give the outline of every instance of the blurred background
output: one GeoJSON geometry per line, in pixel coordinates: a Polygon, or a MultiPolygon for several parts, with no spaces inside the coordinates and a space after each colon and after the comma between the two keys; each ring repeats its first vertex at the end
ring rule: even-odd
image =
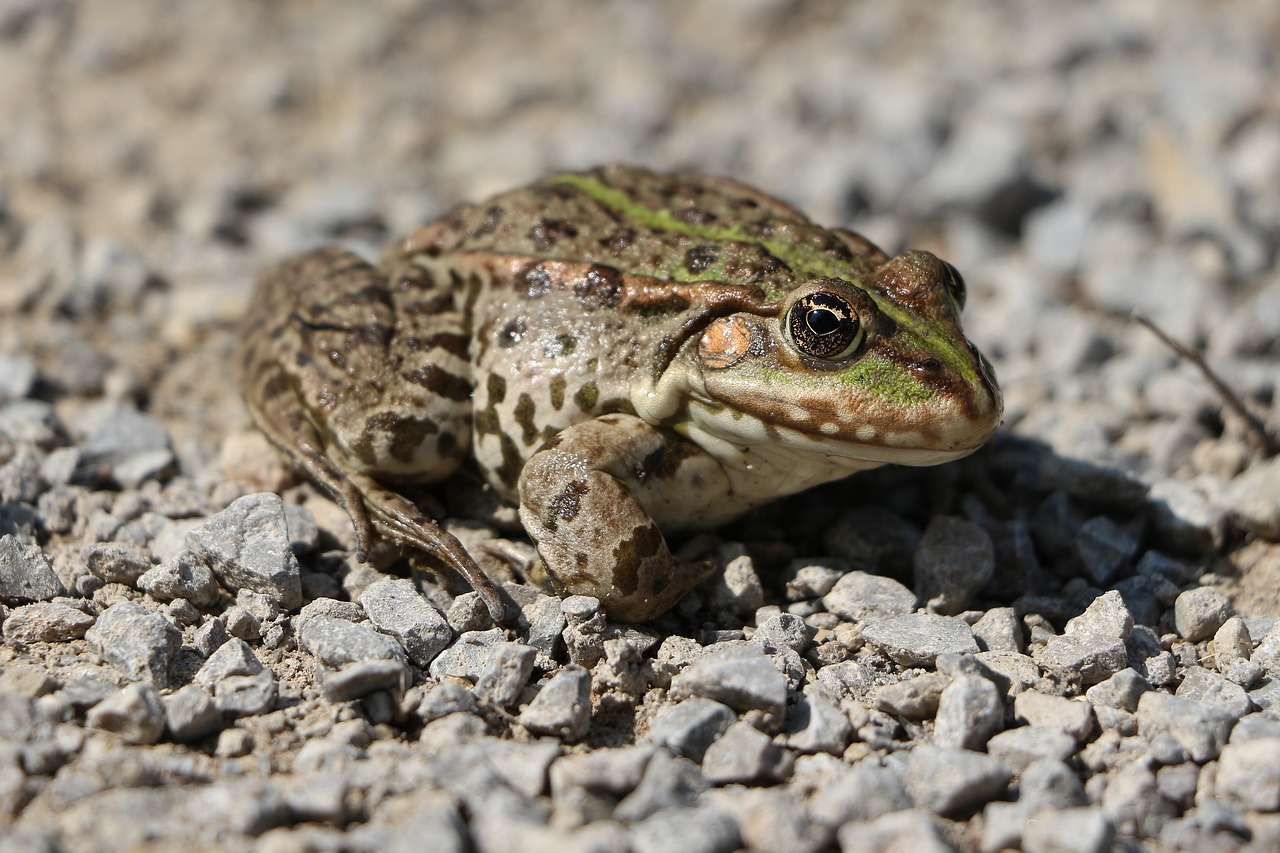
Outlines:
{"type": "Polygon", "coordinates": [[[731,175],[792,202],[823,224],[851,226],[892,252],[912,245],[933,250],[962,268],[970,284],[967,331],[995,363],[1007,396],[1007,426],[1066,455],[1120,465],[1195,502],[1233,479],[1252,458],[1245,437],[1198,372],[1128,320],[1136,309],[1206,355],[1239,392],[1274,419],[1280,348],[1280,287],[1274,265],[1280,237],[1280,6],[1269,0],[1169,3],[1147,0],[1045,4],[988,0],[915,4],[787,0],[436,2],[5,0],[0,7],[0,337],[13,385],[28,376],[57,395],[128,395],[165,420],[175,437],[213,445],[244,420],[226,354],[255,272],[286,253],[336,239],[364,252],[463,201],[519,185],[551,170],[618,161],[731,175]]]}

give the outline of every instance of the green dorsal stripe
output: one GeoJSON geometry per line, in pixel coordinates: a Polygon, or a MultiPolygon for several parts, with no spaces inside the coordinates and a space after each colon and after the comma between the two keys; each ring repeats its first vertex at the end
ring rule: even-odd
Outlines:
{"type": "Polygon", "coordinates": [[[868,288],[851,275],[847,266],[821,252],[812,251],[791,242],[765,239],[745,234],[738,226],[717,226],[684,221],[674,216],[669,210],[647,206],[634,200],[625,192],[584,174],[564,173],[551,178],[552,182],[571,185],[619,215],[649,229],[667,231],[706,241],[730,241],[758,245],[798,273],[847,281],[861,288],[870,295],[882,312],[896,323],[906,343],[936,352],[970,384],[981,384],[967,352],[962,351],[959,342],[935,330],[872,288],[868,288]]]}

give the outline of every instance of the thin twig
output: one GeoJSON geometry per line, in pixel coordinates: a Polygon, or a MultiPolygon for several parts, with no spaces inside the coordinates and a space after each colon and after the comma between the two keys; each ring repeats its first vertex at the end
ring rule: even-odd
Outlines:
{"type": "Polygon", "coordinates": [[[1134,311],[1130,317],[1151,331],[1163,343],[1177,354],[1197,367],[1222,398],[1225,403],[1235,414],[1241,418],[1269,456],[1280,453],[1280,441],[1269,430],[1265,422],[1248,408],[1238,394],[1225,383],[1207,364],[1201,355],[1168,335],[1151,320],[1134,311]]]}

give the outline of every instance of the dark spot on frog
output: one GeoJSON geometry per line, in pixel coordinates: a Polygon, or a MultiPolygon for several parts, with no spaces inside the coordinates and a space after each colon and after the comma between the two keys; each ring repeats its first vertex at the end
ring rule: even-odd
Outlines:
{"type": "Polygon", "coordinates": [[[593,382],[587,382],[574,394],[574,399],[580,411],[589,415],[593,411],[599,399],[599,391],[597,385],[593,382]]]}
{"type": "Polygon", "coordinates": [[[507,322],[498,333],[497,341],[500,348],[509,348],[522,342],[527,330],[525,318],[516,318],[507,322]]]}
{"type": "Polygon", "coordinates": [[[589,267],[585,275],[574,283],[574,293],[576,298],[589,308],[611,308],[617,305],[624,290],[622,273],[610,266],[596,264],[589,267]]]}
{"type": "Polygon", "coordinates": [[[424,349],[440,349],[464,359],[468,357],[468,338],[463,335],[453,333],[443,332],[432,335],[423,341],[424,349]]]}
{"type": "Polygon", "coordinates": [[[688,208],[676,212],[674,217],[681,221],[693,224],[707,224],[715,221],[718,218],[712,212],[697,208],[688,208]]]}
{"type": "Polygon", "coordinates": [[[563,333],[544,341],[543,354],[548,359],[571,355],[575,351],[578,342],[575,335],[568,333],[563,333]]]}
{"type": "Polygon", "coordinates": [[[577,479],[570,482],[554,497],[547,504],[548,514],[547,527],[552,531],[556,530],[557,519],[567,522],[573,521],[581,511],[581,500],[589,491],[588,483],[583,479],[577,479]]]}
{"type": "Polygon", "coordinates": [[[533,420],[536,413],[536,405],[530,395],[522,392],[517,399],[514,411],[514,416],[522,431],[522,440],[525,446],[531,446],[537,438],[538,430],[533,420]]]}
{"type": "Polygon", "coordinates": [[[573,223],[565,220],[549,219],[541,219],[529,230],[528,235],[538,251],[549,251],[562,240],[577,237],[578,229],[573,223]]]}
{"type": "Polygon", "coordinates": [[[486,236],[494,232],[505,216],[505,212],[503,208],[494,204],[485,210],[483,217],[477,225],[474,230],[470,231],[468,236],[473,237],[481,237],[486,236]]]}
{"type": "Polygon", "coordinates": [[[411,372],[404,376],[407,380],[426,388],[441,397],[457,402],[467,401],[470,397],[472,389],[470,381],[465,378],[448,372],[438,366],[429,364],[411,372]]]}
{"type": "Polygon", "coordinates": [[[696,274],[702,272],[715,264],[718,254],[716,247],[711,244],[702,244],[687,250],[685,257],[685,267],[688,272],[696,274]]]}
{"type": "Polygon", "coordinates": [[[451,431],[444,431],[437,437],[437,454],[442,458],[450,458],[456,455],[461,449],[458,443],[457,436],[451,431]]]}
{"type": "Polygon", "coordinates": [[[523,465],[523,458],[511,437],[503,432],[497,432],[502,458],[502,464],[496,469],[496,473],[500,480],[508,489],[515,490],[523,465]]]}
{"type": "Polygon", "coordinates": [[[500,404],[505,400],[506,388],[506,381],[505,377],[497,373],[491,373],[488,378],[487,383],[487,391],[490,404],[500,404]]]}
{"type": "Polygon", "coordinates": [[[473,431],[478,435],[495,435],[501,433],[501,423],[495,408],[491,405],[473,413],[473,431]]]}
{"type": "Polygon", "coordinates": [[[517,292],[521,292],[528,299],[535,299],[546,295],[552,288],[554,284],[553,277],[543,264],[535,263],[527,266],[515,276],[515,283],[517,292]]]}
{"type": "Polygon", "coordinates": [[[604,247],[609,249],[615,254],[620,254],[630,247],[634,242],[637,234],[636,229],[629,227],[620,227],[615,230],[607,237],[600,240],[600,244],[604,247]]]}
{"type": "Polygon", "coordinates": [[[664,431],[665,439],[661,444],[643,458],[635,473],[638,480],[643,482],[657,478],[662,479],[672,476],[684,461],[694,455],[695,449],[689,442],[682,440],[670,431],[664,431]]]}
{"type": "Polygon", "coordinates": [[[551,404],[554,410],[560,411],[563,407],[567,383],[565,377],[561,374],[555,374],[550,379],[548,385],[551,404]]]}
{"type": "Polygon", "coordinates": [[[650,522],[634,529],[629,537],[619,543],[613,552],[617,588],[626,595],[634,594],[639,587],[639,570],[641,563],[661,552],[664,542],[662,535],[654,523],[650,522]]]}
{"type": "Polygon", "coordinates": [[[405,463],[411,462],[415,454],[428,437],[440,431],[437,423],[427,416],[409,417],[389,412],[382,412],[370,416],[360,437],[352,443],[352,450],[365,464],[376,465],[379,461],[375,441],[377,437],[389,435],[393,437],[387,450],[393,460],[405,463]]]}

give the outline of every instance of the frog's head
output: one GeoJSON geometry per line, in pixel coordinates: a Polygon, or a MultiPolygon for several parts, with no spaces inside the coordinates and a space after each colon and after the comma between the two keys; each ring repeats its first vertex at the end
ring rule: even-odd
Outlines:
{"type": "Polygon", "coordinates": [[[910,251],[849,276],[815,275],[802,278],[767,316],[741,312],[711,321],[697,343],[700,378],[691,415],[701,431],[747,448],[780,441],[792,448],[863,463],[935,464],[971,453],[990,438],[1001,420],[1002,400],[990,365],[962,333],[959,317],[966,290],[958,271],[928,252],[910,251]]]}

